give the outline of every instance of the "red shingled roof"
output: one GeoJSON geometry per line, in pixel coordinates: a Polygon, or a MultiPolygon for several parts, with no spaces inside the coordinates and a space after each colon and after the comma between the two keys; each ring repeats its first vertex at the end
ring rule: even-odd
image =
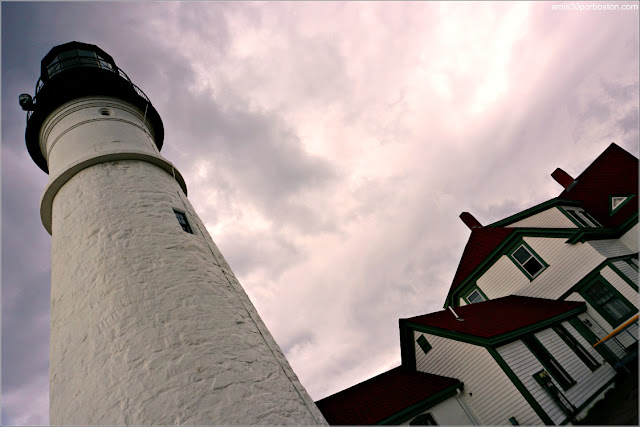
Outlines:
{"type": "Polygon", "coordinates": [[[489,338],[520,329],[562,314],[585,305],[585,302],[562,301],[513,295],[455,308],[456,314],[465,321],[457,321],[449,309],[406,319],[406,321],[423,325],[483,338],[489,338]]]}
{"type": "MultiPolygon", "coordinates": [[[[638,194],[638,159],[613,142],[585,171],[576,178],[578,182],[568,191],[563,191],[558,197],[582,202],[584,209],[592,215],[605,227],[612,227],[620,225],[632,214],[638,211],[638,199],[631,201],[620,208],[613,216],[609,217],[609,195],[638,194]]],[[[459,286],[509,234],[514,228],[494,227],[473,229],[462,256],[450,289],[450,293],[459,286]]]]}
{"type": "Polygon", "coordinates": [[[375,424],[408,407],[429,398],[437,393],[461,383],[456,379],[420,372],[407,372],[399,366],[381,374],[316,402],[316,404],[330,425],[368,425],[375,424]]]}
{"type": "Polygon", "coordinates": [[[624,205],[610,217],[609,212],[609,195],[638,194],[638,159],[614,143],[612,143],[603,153],[576,178],[577,182],[569,191],[563,191],[558,197],[582,202],[584,209],[592,215],[605,227],[613,227],[619,225],[632,214],[638,211],[638,202],[637,198],[624,205]]]}
{"type": "Polygon", "coordinates": [[[464,250],[452,283],[451,290],[455,289],[461,282],[479,266],[482,262],[508,235],[514,231],[514,228],[494,227],[496,228],[478,228],[472,229],[471,235],[464,250]]]}

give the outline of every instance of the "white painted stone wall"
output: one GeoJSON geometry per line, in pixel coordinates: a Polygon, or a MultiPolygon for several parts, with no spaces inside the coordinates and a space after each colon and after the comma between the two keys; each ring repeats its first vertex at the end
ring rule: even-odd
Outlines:
{"type": "Polygon", "coordinates": [[[193,424],[327,424],[298,379],[192,207],[168,163],[155,153],[145,132],[133,124],[143,113],[116,101],[96,97],[67,105],[51,115],[63,119],[43,125],[45,153],[49,153],[50,182],[40,211],[46,212],[50,200],[52,243],[51,333],[50,350],[50,422],[54,424],[110,425],[193,424]],[[184,210],[195,234],[183,232],[172,209],[184,210]],[[103,117],[98,111],[106,101],[113,115],[103,117]],[[125,161],[127,152],[149,155],[125,161]],[[87,162],[93,153],[100,160],[87,162]]]}

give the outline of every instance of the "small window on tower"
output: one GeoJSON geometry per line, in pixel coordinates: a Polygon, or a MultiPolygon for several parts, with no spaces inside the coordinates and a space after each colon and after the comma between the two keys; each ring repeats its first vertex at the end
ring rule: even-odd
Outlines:
{"type": "Polygon", "coordinates": [[[179,211],[173,208],[173,212],[175,213],[177,219],[181,226],[184,231],[188,233],[193,234],[193,232],[187,220],[186,215],[184,212],[179,211]]]}

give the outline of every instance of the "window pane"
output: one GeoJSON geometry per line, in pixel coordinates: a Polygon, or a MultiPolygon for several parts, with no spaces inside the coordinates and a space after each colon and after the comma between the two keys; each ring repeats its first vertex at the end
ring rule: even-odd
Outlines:
{"type": "Polygon", "coordinates": [[[589,220],[597,227],[599,227],[602,225],[592,217],[588,212],[584,211],[580,211],[581,215],[582,214],[589,220]]]}
{"type": "Polygon", "coordinates": [[[543,268],[542,264],[532,257],[529,261],[526,262],[523,266],[527,272],[533,276],[534,276],[543,268]]]}
{"type": "Polygon", "coordinates": [[[596,282],[596,283],[586,290],[586,292],[594,301],[600,305],[604,304],[608,300],[613,297],[613,293],[609,290],[600,282],[596,282]]]}
{"type": "Polygon", "coordinates": [[[61,60],[68,59],[68,58],[77,57],[77,53],[75,49],[71,49],[71,50],[63,52],[61,52],[58,56],[61,60]]]}
{"type": "Polygon", "coordinates": [[[589,226],[585,220],[578,215],[578,212],[572,210],[567,211],[583,226],[585,227],[589,227],[589,226]]]}
{"type": "Polygon", "coordinates": [[[630,312],[629,308],[625,305],[618,299],[613,299],[608,302],[602,305],[602,308],[613,318],[617,321],[621,319],[630,312]]]}
{"type": "Polygon", "coordinates": [[[174,213],[180,225],[184,231],[188,233],[193,234],[193,233],[189,224],[188,223],[185,213],[175,210],[174,209],[174,213]]]}
{"type": "Polygon", "coordinates": [[[429,351],[432,347],[424,336],[425,335],[421,335],[416,341],[419,345],[425,354],[429,351]]]}
{"type": "Polygon", "coordinates": [[[474,290],[467,298],[470,303],[475,303],[485,301],[485,298],[476,290],[474,290]]]}
{"type": "Polygon", "coordinates": [[[531,255],[528,250],[525,249],[523,245],[520,248],[513,253],[514,258],[521,264],[524,264],[531,256],[531,255]]]}
{"type": "Polygon", "coordinates": [[[82,57],[96,58],[96,54],[94,52],[86,50],[78,49],[78,55],[82,57]]]}

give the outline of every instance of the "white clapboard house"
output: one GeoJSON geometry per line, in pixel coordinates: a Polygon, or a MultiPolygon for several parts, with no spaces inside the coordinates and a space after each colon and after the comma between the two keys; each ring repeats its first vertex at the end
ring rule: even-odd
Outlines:
{"type": "Polygon", "coordinates": [[[460,216],[471,232],[442,311],[400,320],[401,366],[316,402],[330,424],[357,424],[558,425],[576,422],[613,385],[616,374],[637,358],[638,322],[638,159],[615,144],[611,144],[584,172],[574,179],[559,168],[552,175],[564,188],[560,196],[484,227],[468,212],[460,216]]]}

